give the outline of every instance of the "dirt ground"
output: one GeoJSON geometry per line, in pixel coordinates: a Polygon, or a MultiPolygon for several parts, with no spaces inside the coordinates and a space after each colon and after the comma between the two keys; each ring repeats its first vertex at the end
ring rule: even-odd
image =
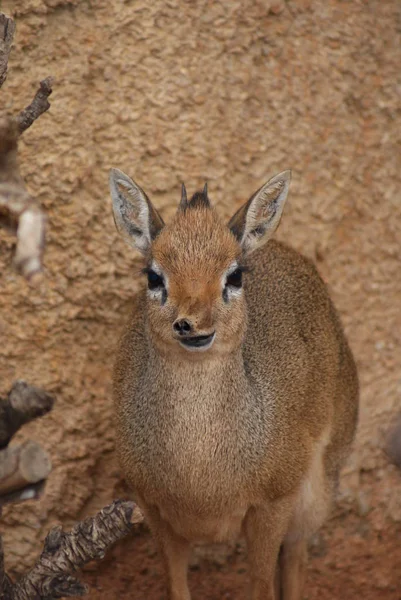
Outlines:
{"type": "MultiPolygon", "coordinates": [[[[399,600],[401,596],[400,585],[401,555],[399,535],[390,530],[383,533],[358,531],[358,524],[352,522],[352,532],[334,533],[330,540],[321,540],[318,548],[311,548],[312,555],[307,578],[304,600],[354,600],[362,597],[366,600],[399,600]]],[[[119,599],[124,600],[162,600],[166,598],[162,567],[148,533],[119,545],[105,561],[101,569],[94,565],[94,570],[87,569],[84,580],[91,588],[89,598],[95,600],[119,599]]],[[[235,600],[245,598],[248,590],[247,565],[242,545],[238,545],[234,553],[226,560],[217,563],[209,560],[198,561],[191,566],[189,579],[193,600],[235,600]]]]}
{"type": "MultiPolygon", "coordinates": [[[[336,511],[313,546],[306,598],[401,600],[401,472],[391,465],[383,449],[389,428],[401,409],[401,69],[401,8],[399,0],[230,0],[226,2],[162,0],[2,0],[0,8],[16,17],[17,33],[8,79],[0,94],[0,110],[13,114],[30,101],[39,80],[50,74],[56,78],[50,108],[23,137],[20,147],[21,169],[30,192],[41,201],[49,216],[44,284],[34,291],[10,268],[14,239],[0,231],[0,394],[5,393],[17,377],[45,388],[57,397],[57,406],[49,416],[26,427],[16,442],[25,437],[39,441],[52,456],[53,470],[42,499],[5,510],[2,521],[7,567],[14,575],[22,572],[33,562],[51,525],[61,523],[67,527],[126,493],[114,454],[110,374],[115,346],[140,280],[140,258],[117,236],[112,219],[107,180],[109,166],[118,166],[141,183],[167,220],[178,203],[181,181],[185,181],[189,194],[208,180],[210,198],[227,217],[271,175],[291,167],[294,179],[278,236],[315,260],[337,304],[358,365],[361,384],[360,422],[354,450],[342,476],[336,511]]],[[[116,547],[103,564],[86,570],[93,600],[128,598],[154,600],[165,597],[160,566],[146,531],[116,547]]],[[[203,559],[190,570],[194,599],[243,598],[247,577],[244,553],[239,550],[219,565],[203,559]]]]}

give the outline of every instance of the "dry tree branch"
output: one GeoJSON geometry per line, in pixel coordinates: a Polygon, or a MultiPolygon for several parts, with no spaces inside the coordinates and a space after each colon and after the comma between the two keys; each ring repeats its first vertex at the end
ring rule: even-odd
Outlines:
{"type": "Polygon", "coordinates": [[[14,262],[17,269],[29,280],[34,283],[37,275],[41,270],[41,260],[44,244],[45,217],[36,202],[27,192],[18,168],[17,155],[17,142],[19,134],[18,125],[14,119],[4,118],[0,120],[0,225],[10,228],[17,233],[17,244],[14,262]]]}
{"type": "Polygon", "coordinates": [[[0,504],[2,504],[1,499],[1,495],[15,492],[42,481],[46,479],[51,471],[51,462],[50,457],[46,451],[37,443],[32,441],[28,441],[18,446],[11,446],[0,451],[0,504]]]}
{"type": "Polygon", "coordinates": [[[14,434],[25,424],[48,413],[52,408],[54,404],[54,398],[40,388],[28,384],[22,380],[18,380],[13,385],[8,395],[7,399],[0,398],[0,449],[5,448],[9,443],[14,434]]]}
{"type": "Polygon", "coordinates": [[[4,504],[38,497],[43,489],[42,483],[50,473],[51,463],[49,455],[36,442],[26,442],[19,446],[7,447],[14,434],[25,424],[48,413],[52,409],[54,402],[53,397],[41,389],[30,385],[20,379],[14,383],[6,399],[0,397],[0,507],[4,504]]]}
{"type": "MultiPolygon", "coordinates": [[[[49,412],[53,406],[55,400],[41,389],[20,380],[14,383],[6,399],[0,397],[0,515],[2,506],[7,503],[16,502],[38,497],[43,490],[45,480],[51,469],[51,463],[49,455],[36,442],[28,441],[18,446],[7,447],[14,434],[18,431],[21,426],[49,412]]],[[[4,558],[1,535],[0,536],[0,600],[11,599],[14,587],[4,571],[4,558]]]]}
{"type": "MultiPolygon", "coordinates": [[[[96,515],[77,524],[70,533],[64,533],[60,526],[51,530],[46,539],[43,551],[34,567],[14,585],[5,572],[2,542],[0,535],[0,600],[45,600],[86,594],[86,587],[70,574],[89,561],[102,558],[109,546],[130,532],[133,524],[142,522],[143,518],[132,502],[117,501],[102,510],[96,515]]],[[[18,168],[17,153],[17,139],[42,114],[49,109],[48,98],[52,91],[52,79],[43,80],[31,104],[16,117],[0,119],[0,226],[6,226],[17,232],[17,247],[15,262],[20,271],[29,279],[41,270],[41,258],[44,242],[44,215],[26,190],[18,168]]],[[[53,399],[43,391],[18,381],[13,387],[6,400],[0,398],[0,490],[6,491],[5,501],[21,499],[26,491],[35,494],[39,492],[38,479],[46,477],[50,467],[50,459],[37,443],[28,442],[18,447],[6,448],[13,435],[25,423],[48,412],[52,408],[53,399]]],[[[15,30],[14,21],[0,12],[0,88],[6,79],[8,61],[15,30]]]]}
{"type": "MultiPolygon", "coordinates": [[[[31,103],[14,118],[2,118],[0,122],[0,226],[9,226],[17,235],[17,244],[14,262],[17,269],[32,283],[36,283],[42,267],[41,259],[44,246],[45,217],[37,204],[26,190],[18,169],[17,156],[17,139],[42,114],[48,110],[50,106],[48,98],[52,92],[52,78],[49,77],[40,82],[40,86],[31,103]]],[[[4,83],[7,73],[8,60],[15,31],[15,24],[13,19],[0,12],[0,87],[4,83]]]]}
{"type": "Polygon", "coordinates": [[[50,104],[48,98],[52,92],[53,77],[48,77],[40,82],[40,86],[33,99],[30,105],[20,112],[16,119],[19,131],[20,134],[30,127],[36,119],[50,108],[50,104]]]}
{"type": "Polygon", "coordinates": [[[133,502],[117,500],[103,509],[93,517],[88,518],[78,524],[68,533],[63,532],[60,526],[51,530],[46,538],[43,552],[34,566],[28,573],[12,586],[8,586],[8,591],[3,595],[2,600],[50,600],[67,596],[83,596],[87,591],[87,587],[83,585],[71,574],[88,562],[103,558],[109,547],[130,532],[133,526],[142,522],[143,516],[133,502]]]}
{"type": "Polygon", "coordinates": [[[14,35],[15,31],[15,23],[12,18],[8,17],[4,14],[0,12],[0,88],[6,80],[7,74],[8,64],[8,60],[14,35]]]}

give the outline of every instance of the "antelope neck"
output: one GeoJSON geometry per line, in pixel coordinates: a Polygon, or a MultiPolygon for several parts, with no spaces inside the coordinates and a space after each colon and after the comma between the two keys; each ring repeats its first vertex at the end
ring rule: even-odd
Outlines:
{"type": "Polygon", "coordinates": [[[241,349],[237,349],[231,354],[222,358],[204,358],[198,361],[186,360],[181,360],[161,354],[152,345],[149,349],[148,372],[159,379],[161,385],[173,393],[173,388],[186,389],[190,393],[196,395],[204,393],[214,396],[221,394],[233,400],[233,394],[239,395],[244,399],[250,393],[250,386],[246,376],[242,353],[241,349]]]}

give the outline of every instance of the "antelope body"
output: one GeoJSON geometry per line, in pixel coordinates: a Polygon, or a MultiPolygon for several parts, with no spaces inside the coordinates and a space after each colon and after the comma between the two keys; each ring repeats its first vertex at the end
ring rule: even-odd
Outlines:
{"type": "Polygon", "coordinates": [[[225,225],[210,205],[206,187],[188,202],[184,188],[177,215],[166,225],[142,189],[121,171],[113,169],[110,177],[115,223],[125,238],[145,255],[148,286],[137,295],[131,319],[120,344],[114,371],[114,394],[117,416],[117,448],[124,472],[157,540],[166,565],[170,600],[190,600],[186,569],[191,542],[221,542],[245,533],[249,557],[252,600],[301,600],[308,538],[320,527],[328,513],[340,469],[352,443],[357,419],[358,383],[354,361],[326,288],[311,262],[287,246],[270,239],[279,222],[289,188],[290,172],[280,173],[255,193],[225,225]]]}

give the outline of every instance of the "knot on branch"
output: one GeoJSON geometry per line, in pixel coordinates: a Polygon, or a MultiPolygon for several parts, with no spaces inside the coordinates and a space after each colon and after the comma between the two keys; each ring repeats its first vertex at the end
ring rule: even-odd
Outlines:
{"type": "Polygon", "coordinates": [[[88,587],[80,582],[78,579],[70,575],[62,574],[58,576],[50,576],[44,577],[41,587],[41,595],[37,596],[21,597],[21,600],[33,600],[34,598],[47,600],[52,600],[58,598],[77,596],[82,596],[86,595],[88,591],[88,587]]]}
{"type": "Polygon", "coordinates": [[[48,534],[45,539],[43,552],[45,553],[52,554],[57,551],[60,547],[62,543],[63,538],[65,534],[64,533],[61,526],[53,527],[48,534]]]}

